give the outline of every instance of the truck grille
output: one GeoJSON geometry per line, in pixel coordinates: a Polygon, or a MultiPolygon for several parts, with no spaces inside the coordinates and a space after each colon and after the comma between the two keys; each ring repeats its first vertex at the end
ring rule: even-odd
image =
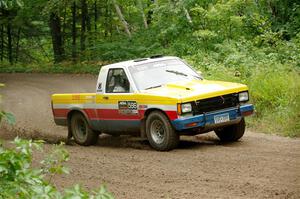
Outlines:
{"type": "Polygon", "coordinates": [[[228,95],[219,96],[211,98],[199,100],[196,101],[193,107],[194,113],[195,115],[218,110],[227,108],[234,107],[238,105],[238,94],[226,94],[228,95]]]}

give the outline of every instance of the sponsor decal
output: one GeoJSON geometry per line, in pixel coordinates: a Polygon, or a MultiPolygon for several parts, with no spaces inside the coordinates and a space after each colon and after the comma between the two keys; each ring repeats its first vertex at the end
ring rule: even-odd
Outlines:
{"type": "Polygon", "coordinates": [[[138,113],[138,111],[137,107],[138,109],[137,102],[135,101],[120,101],[119,100],[118,105],[119,114],[126,115],[137,115],[138,113]]]}
{"type": "Polygon", "coordinates": [[[102,92],[102,85],[101,81],[98,85],[97,90],[97,92],[102,92]]]}
{"type": "Polygon", "coordinates": [[[146,105],[139,105],[139,109],[142,110],[148,109],[146,108],[149,106],[146,105]]]}

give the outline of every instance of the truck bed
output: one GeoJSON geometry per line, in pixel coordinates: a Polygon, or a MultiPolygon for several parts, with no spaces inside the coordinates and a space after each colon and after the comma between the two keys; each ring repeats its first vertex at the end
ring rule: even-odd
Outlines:
{"type": "Polygon", "coordinates": [[[95,105],[96,93],[71,93],[69,94],[53,94],[51,97],[51,102],[55,123],[58,125],[67,125],[67,117],[69,112],[74,109],[83,110],[86,115],[92,118],[95,113],[95,105]]]}

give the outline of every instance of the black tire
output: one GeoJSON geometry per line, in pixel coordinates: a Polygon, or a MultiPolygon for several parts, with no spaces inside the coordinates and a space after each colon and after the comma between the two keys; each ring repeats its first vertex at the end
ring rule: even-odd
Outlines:
{"type": "Polygon", "coordinates": [[[221,141],[228,142],[233,142],[238,140],[244,135],[245,129],[245,121],[243,117],[242,119],[239,123],[232,125],[219,129],[215,130],[216,135],[218,136],[221,141]]]}
{"type": "Polygon", "coordinates": [[[166,151],[171,150],[177,147],[179,142],[179,136],[174,129],[166,115],[159,111],[154,111],[149,114],[149,115],[146,120],[146,134],[150,144],[153,148],[159,151],[166,151]]]}
{"type": "Polygon", "coordinates": [[[80,113],[75,113],[71,116],[70,125],[71,131],[76,143],[80,145],[87,146],[91,145],[96,143],[98,139],[98,133],[95,132],[90,128],[88,123],[85,117],[80,113]]]}

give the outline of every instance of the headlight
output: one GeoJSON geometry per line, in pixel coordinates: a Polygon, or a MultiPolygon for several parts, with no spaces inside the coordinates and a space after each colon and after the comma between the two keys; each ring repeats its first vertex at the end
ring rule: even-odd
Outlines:
{"type": "Polygon", "coordinates": [[[245,102],[249,100],[249,96],[247,91],[239,93],[239,102],[245,102]]]}
{"type": "Polygon", "coordinates": [[[181,109],[182,113],[185,113],[192,112],[192,107],[191,103],[183,103],[185,104],[181,104],[181,109]]]}

